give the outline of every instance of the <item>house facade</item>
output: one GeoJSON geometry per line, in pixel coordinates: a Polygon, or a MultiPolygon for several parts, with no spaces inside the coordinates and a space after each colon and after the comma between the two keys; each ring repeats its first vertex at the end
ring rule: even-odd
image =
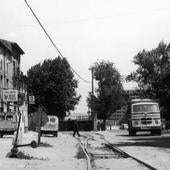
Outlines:
{"type": "Polygon", "coordinates": [[[0,110],[1,112],[14,111],[16,110],[16,105],[8,103],[3,101],[3,91],[6,90],[19,90],[16,82],[17,78],[15,77],[19,76],[20,72],[20,63],[21,55],[25,54],[24,53],[24,52],[19,46],[17,43],[8,41],[6,40],[0,39],[0,110]]]}

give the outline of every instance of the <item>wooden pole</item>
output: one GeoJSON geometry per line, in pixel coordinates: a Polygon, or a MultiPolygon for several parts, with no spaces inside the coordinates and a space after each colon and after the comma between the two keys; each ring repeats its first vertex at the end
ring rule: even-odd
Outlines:
{"type": "Polygon", "coordinates": [[[95,130],[96,132],[97,128],[97,115],[94,109],[94,71],[92,66],[91,70],[92,76],[92,106],[91,110],[92,116],[93,126],[93,130],[95,130]]]}

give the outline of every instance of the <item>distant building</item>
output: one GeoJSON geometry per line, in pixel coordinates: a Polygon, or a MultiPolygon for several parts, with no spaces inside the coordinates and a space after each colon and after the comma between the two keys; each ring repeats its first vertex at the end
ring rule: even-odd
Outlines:
{"type": "Polygon", "coordinates": [[[125,90],[126,94],[128,94],[129,98],[132,99],[136,99],[141,97],[141,96],[138,90],[125,90]]]}
{"type": "MultiPolygon", "coordinates": [[[[111,123],[110,121],[108,121],[112,124],[115,125],[119,125],[121,122],[125,120],[127,110],[127,106],[125,106],[121,107],[121,108],[117,110],[111,115],[109,120],[110,120],[113,122],[111,123]]],[[[139,94],[138,90],[125,90],[125,91],[128,95],[130,100],[131,99],[135,99],[140,98],[140,92],[139,94]]]]}
{"type": "Polygon", "coordinates": [[[121,122],[121,120],[122,122],[125,117],[127,109],[127,106],[124,106],[122,107],[121,108],[117,110],[111,115],[109,120],[113,121],[112,122],[112,125],[119,125],[121,122]]]}
{"type": "Polygon", "coordinates": [[[3,100],[2,95],[3,97],[3,90],[9,90],[7,89],[17,90],[17,84],[15,80],[16,77],[19,76],[20,70],[20,58],[24,53],[24,52],[19,46],[17,43],[1,39],[0,40],[0,109],[1,111],[16,110],[16,108],[13,104],[13,106],[9,105],[9,103],[4,103],[3,100]]]}

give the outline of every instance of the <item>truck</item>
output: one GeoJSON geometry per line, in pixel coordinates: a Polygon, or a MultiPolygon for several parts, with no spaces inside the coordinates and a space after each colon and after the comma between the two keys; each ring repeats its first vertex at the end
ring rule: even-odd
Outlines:
{"type": "Polygon", "coordinates": [[[128,127],[129,135],[131,136],[135,136],[137,132],[144,131],[150,131],[152,135],[153,134],[156,134],[161,135],[161,116],[158,102],[154,100],[150,99],[134,99],[129,102],[129,103],[127,111],[128,119],[128,127]]]}
{"type": "Polygon", "coordinates": [[[0,115],[0,138],[4,137],[3,136],[7,134],[7,135],[11,135],[12,133],[12,136],[17,129],[18,121],[18,117],[16,113],[12,112],[1,112],[0,115]]]}

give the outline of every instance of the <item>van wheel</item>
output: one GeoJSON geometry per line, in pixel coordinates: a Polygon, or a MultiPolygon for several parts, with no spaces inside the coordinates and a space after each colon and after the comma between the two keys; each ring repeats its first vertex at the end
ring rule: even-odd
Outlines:
{"type": "Polygon", "coordinates": [[[34,148],[36,148],[38,146],[36,141],[32,141],[31,143],[31,147],[34,148]]]}
{"type": "Polygon", "coordinates": [[[157,135],[161,135],[161,130],[158,130],[156,131],[157,135]]]}
{"type": "Polygon", "coordinates": [[[161,135],[162,133],[161,129],[160,131],[159,129],[158,134],[161,135]]]}
{"type": "Polygon", "coordinates": [[[129,132],[129,136],[136,136],[136,131],[132,130],[130,131],[129,132]]]}
{"type": "Polygon", "coordinates": [[[58,137],[58,132],[54,132],[54,136],[57,137],[58,137]]]}

